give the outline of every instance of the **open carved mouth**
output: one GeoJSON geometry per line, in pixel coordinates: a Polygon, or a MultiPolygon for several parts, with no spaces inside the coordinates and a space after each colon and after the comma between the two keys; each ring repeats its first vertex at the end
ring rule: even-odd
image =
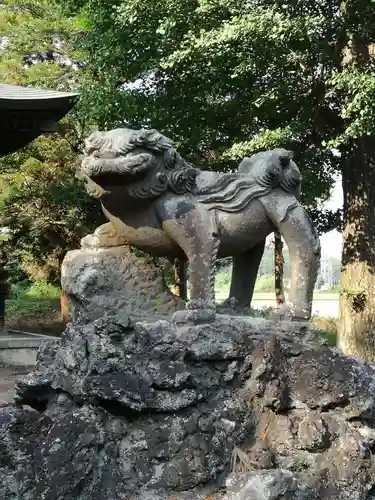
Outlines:
{"type": "Polygon", "coordinates": [[[89,146],[88,147],[84,147],[83,152],[85,156],[89,156],[93,154],[93,153],[98,150],[97,149],[89,146]]]}
{"type": "Polygon", "coordinates": [[[112,159],[118,158],[120,155],[120,153],[116,151],[112,150],[108,150],[102,151],[96,148],[85,148],[84,151],[84,156],[87,157],[95,158],[112,159]]]}

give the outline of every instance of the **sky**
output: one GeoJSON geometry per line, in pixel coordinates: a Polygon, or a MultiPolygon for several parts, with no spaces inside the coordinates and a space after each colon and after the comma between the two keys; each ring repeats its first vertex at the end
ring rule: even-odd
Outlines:
{"type": "MultiPolygon", "coordinates": [[[[342,239],[341,234],[335,230],[325,234],[321,236],[320,240],[321,240],[322,257],[326,257],[327,258],[332,257],[336,258],[341,259],[342,239]]],[[[343,207],[343,195],[342,190],[341,179],[342,178],[338,177],[335,185],[332,190],[330,200],[324,204],[324,208],[335,210],[343,207]]]]}

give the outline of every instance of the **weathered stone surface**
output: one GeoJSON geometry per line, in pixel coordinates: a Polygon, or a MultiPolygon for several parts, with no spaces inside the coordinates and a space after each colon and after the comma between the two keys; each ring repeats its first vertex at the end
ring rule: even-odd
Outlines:
{"type": "Polygon", "coordinates": [[[222,500],[290,500],[318,500],[319,497],[309,488],[299,486],[298,482],[291,472],[287,470],[275,469],[251,473],[233,474],[227,481],[228,494],[222,500]]]}
{"type": "Polygon", "coordinates": [[[62,283],[64,294],[69,298],[69,313],[72,321],[90,321],[100,318],[107,311],[121,311],[126,318],[128,314],[134,319],[170,315],[177,310],[185,308],[184,302],[169,291],[164,282],[161,270],[149,259],[137,257],[131,253],[127,245],[109,248],[84,248],[68,252],[63,262],[62,269],[62,283]]]}
{"type": "Polygon", "coordinates": [[[228,500],[289,500],[371,500],[375,489],[375,367],[344,356],[331,349],[303,324],[279,323],[242,317],[218,316],[216,323],[179,327],[166,320],[129,324],[123,315],[105,314],[91,323],[69,325],[60,341],[41,346],[36,370],[17,384],[17,405],[0,407],[0,500],[102,500],[158,500],[171,498],[197,500],[211,496],[228,500]]]}
{"type": "Polygon", "coordinates": [[[31,367],[14,365],[11,366],[2,364],[0,362],[0,406],[4,404],[12,402],[15,394],[15,383],[18,378],[26,375],[30,371],[31,367]]]}

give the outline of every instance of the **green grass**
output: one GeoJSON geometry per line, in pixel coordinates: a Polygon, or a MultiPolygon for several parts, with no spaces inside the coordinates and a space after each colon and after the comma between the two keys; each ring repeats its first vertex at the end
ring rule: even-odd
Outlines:
{"type": "Polygon", "coordinates": [[[321,336],[326,340],[330,346],[336,346],[337,340],[338,319],[330,317],[312,316],[311,322],[318,331],[321,336]]]}
{"type": "Polygon", "coordinates": [[[8,328],[21,330],[42,332],[46,329],[53,328],[61,323],[60,306],[60,291],[58,287],[43,282],[39,282],[26,287],[21,284],[12,286],[10,299],[6,301],[6,324],[8,328]]]}
{"type": "Polygon", "coordinates": [[[27,287],[20,285],[13,285],[11,291],[11,298],[7,301],[7,305],[6,307],[8,312],[13,313],[26,310],[31,311],[37,309],[41,311],[45,310],[51,303],[59,300],[60,296],[60,291],[58,287],[45,283],[41,282],[39,283],[35,283],[27,287]]]}

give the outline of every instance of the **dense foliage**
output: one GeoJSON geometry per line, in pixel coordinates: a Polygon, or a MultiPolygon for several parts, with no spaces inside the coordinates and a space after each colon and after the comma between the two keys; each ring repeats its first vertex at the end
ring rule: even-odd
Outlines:
{"type": "Polygon", "coordinates": [[[89,233],[103,217],[99,206],[94,209],[93,202],[75,179],[75,155],[65,140],[53,137],[49,138],[38,138],[25,153],[26,157],[18,166],[17,171],[5,176],[9,190],[8,195],[2,200],[0,223],[11,230],[11,238],[2,244],[3,252],[19,263],[22,270],[33,280],[59,281],[61,262],[67,250],[79,247],[80,238],[89,233]]]}
{"type": "MultiPolygon", "coordinates": [[[[12,267],[11,280],[16,281],[22,277],[37,280],[59,281],[61,261],[66,251],[79,245],[79,239],[93,229],[102,218],[99,207],[85,192],[75,178],[76,159],[86,125],[82,118],[74,114],[63,121],[64,137],[56,135],[39,138],[26,148],[0,160],[0,226],[8,228],[10,238],[1,245],[2,260],[17,262],[12,267]]],[[[62,15],[57,7],[44,0],[27,3],[15,0],[9,0],[0,5],[0,34],[2,38],[0,65],[1,80],[7,83],[52,88],[59,90],[70,90],[79,84],[81,64],[74,62],[79,57],[72,49],[70,43],[73,22],[62,15]]]]}
{"type": "Polygon", "coordinates": [[[344,129],[337,100],[338,83],[333,78],[341,57],[333,56],[335,50],[326,32],[340,29],[332,16],[334,8],[319,1],[316,7],[305,2],[246,1],[242,0],[198,1],[172,0],[150,2],[111,0],[107,2],[66,0],[62,4],[80,16],[80,27],[76,45],[85,50],[88,60],[88,79],[81,103],[85,113],[103,127],[124,123],[136,126],[149,124],[173,136],[181,150],[197,163],[216,169],[234,168],[242,157],[262,149],[283,146],[293,149],[304,174],[303,200],[322,231],[330,228],[339,221],[332,213],[322,218],[317,200],[328,196],[333,172],[339,168],[339,159],[328,146],[339,141],[344,129]]]}
{"type": "Polygon", "coordinates": [[[198,151],[205,161],[226,164],[258,149],[286,143],[294,144],[306,164],[310,158],[310,166],[320,179],[329,182],[327,169],[338,165],[332,157],[331,146],[340,146],[349,140],[373,131],[374,124],[372,59],[375,13],[368,2],[354,0],[349,2],[321,0],[167,0],[163,1],[117,0],[63,0],[60,4],[79,15],[77,43],[88,55],[89,71],[92,76],[85,93],[87,111],[103,126],[125,121],[131,124],[149,123],[169,133],[194,154],[198,151]]]}

